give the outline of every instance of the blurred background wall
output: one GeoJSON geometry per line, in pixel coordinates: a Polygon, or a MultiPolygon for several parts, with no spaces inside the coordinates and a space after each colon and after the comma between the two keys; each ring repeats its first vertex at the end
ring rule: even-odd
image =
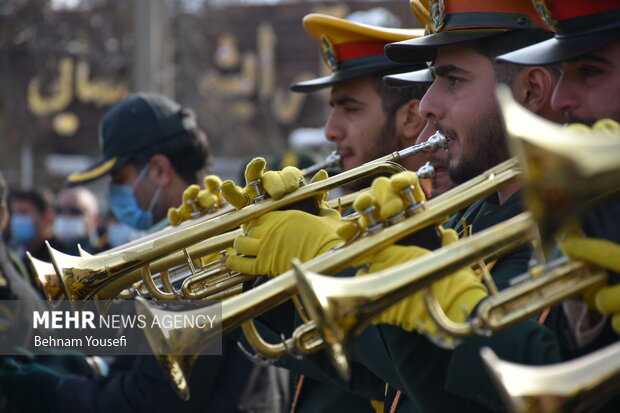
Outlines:
{"type": "Polygon", "coordinates": [[[301,20],[309,12],[318,12],[391,27],[417,27],[406,0],[374,1],[338,1],[130,0],[1,0],[0,5],[0,170],[13,188],[48,187],[58,189],[66,175],[87,165],[98,153],[97,126],[99,118],[112,105],[133,91],[159,91],[194,109],[211,142],[215,156],[215,172],[227,178],[235,178],[243,162],[251,156],[280,152],[290,146],[289,137],[294,131],[295,142],[318,146],[323,153],[329,150],[320,130],[327,116],[326,92],[304,95],[288,92],[290,84],[327,73],[317,46],[303,30],[301,20]]]}

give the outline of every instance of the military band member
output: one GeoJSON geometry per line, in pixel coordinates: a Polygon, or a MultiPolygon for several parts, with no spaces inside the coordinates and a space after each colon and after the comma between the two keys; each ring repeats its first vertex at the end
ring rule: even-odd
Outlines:
{"type": "MultiPolygon", "coordinates": [[[[422,83],[399,88],[387,86],[382,79],[385,75],[412,70],[421,66],[399,65],[389,61],[383,54],[383,47],[389,42],[409,39],[421,35],[421,29],[393,29],[361,24],[325,15],[309,14],[303,20],[304,29],[319,44],[326,66],[333,71],[330,75],[292,85],[290,90],[301,93],[310,93],[323,89],[330,89],[329,103],[331,108],[325,127],[325,137],[336,144],[336,148],[342,159],[343,170],[348,170],[400,149],[413,145],[425,123],[418,115],[418,104],[428,85],[422,83]]],[[[404,160],[409,169],[415,170],[422,165],[421,157],[404,160]]],[[[368,186],[368,182],[353,184],[352,190],[368,186]]]]}
{"type": "MultiPolygon", "coordinates": [[[[310,93],[330,87],[330,114],[325,126],[326,138],[335,143],[342,160],[343,169],[348,170],[384,155],[414,144],[426,123],[418,115],[419,102],[428,85],[422,83],[406,87],[389,87],[384,84],[383,75],[411,70],[422,66],[399,65],[389,61],[383,54],[383,48],[389,42],[408,39],[422,35],[421,31],[385,28],[355,23],[346,20],[319,14],[310,14],[303,19],[304,29],[319,44],[325,63],[332,71],[331,75],[292,85],[291,90],[302,93],[310,93]]],[[[383,399],[384,383],[366,371],[358,373],[365,378],[360,380],[360,387],[344,385],[328,362],[324,364],[326,372],[293,360],[287,360],[284,366],[294,372],[293,409],[298,412],[335,411],[342,408],[353,408],[357,411],[374,411],[370,399],[383,399]]],[[[420,158],[403,161],[408,168],[417,169],[423,162],[420,158]]],[[[351,186],[349,190],[359,189],[369,185],[368,181],[351,186]]],[[[274,317],[269,315],[265,317],[265,324],[274,317]]],[[[255,272],[244,268],[242,272],[255,272]]]]}
{"type": "MultiPolygon", "coordinates": [[[[386,51],[387,57],[401,63],[414,63],[420,59],[432,61],[431,67],[435,79],[420,105],[421,114],[449,139],[447,170],[454,183],[463,183],[510,157],[494,95],[496,83],[507,83],[516,99],[532,112],[553,120],[561,119],[549,104],[557,74],[551,69],[534,66],[523,67],[496,64],[493,57],[506,51],[537,42],[549,36],[530,3],[517,1],[495,2],[453,1],[429,2],[431,34],[422,38],[388,45],[386,51]]],[[[433,347],[426,339],[407,328],[406,320],[383,317],[379,329],[405,383],[404,391],[412,398],[421,411],[479,411],[492,410],[501,403],[484,374],[477,355],[477,348],[485,339],[471,339],[451,353],[433,347]],[[418,372],[430,372],[426,378],[418,372]]],[[[532,363],[551,362],[560,359],[550,333],[533,322],[526,322],[515,328],[504,332],[486,342],[509,359],[518,359],[532,363]],[[520,336],[540,344],[540,350],[528,354],[515,352],[509,336],[520,336]]],[[[462,219],[466,219],[472,232],[478,232],[517,214],[522,210],[518,184],[512,184],[473,205],[464,212],[452,216],[446,225],[461,231],[462,219]]],[[[526,247],[490,263],[491,273],[499,288],[506,288],[510,279],[526,271],[530,255],[526,247]]],[[[406,306],[406,300],[394,306],[406,306]]]]}

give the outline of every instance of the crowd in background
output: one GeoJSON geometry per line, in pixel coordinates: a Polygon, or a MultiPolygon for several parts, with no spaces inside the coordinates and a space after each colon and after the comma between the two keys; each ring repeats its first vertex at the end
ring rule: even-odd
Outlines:
{"type": "Polygon", "coordinates": [[[91,190],[84,186],[65,188],[55,193],[46,188],[30,190],[13,190],[9,188],[8,194],[9,224],[1,235],[9,247],[14,263],[24,277],[38,289],[34,274],[28,262],[26,251],[35,258],[49,262],[49,257],[46,240],[52,248],[70,255],[80,255],[79,248],[90,254],[95,254],[120,245],[142,236],[143,232],[132,228],[117,220],[112,214],[103,212],[96,197],[91,190]]]}

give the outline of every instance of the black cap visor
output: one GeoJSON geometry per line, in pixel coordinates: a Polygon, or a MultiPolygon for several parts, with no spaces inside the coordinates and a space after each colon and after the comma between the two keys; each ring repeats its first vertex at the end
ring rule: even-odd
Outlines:
{"type": "Polygon", "coordinates": [[[394,73],[398,73],[415,69],[415,67],[399,65],[389,61],[382,55],[376,55],[351,60],[343,63],[338,70],[330,75],[295,84],[290,87],[290,91],[302,93],[310,93],[333,85],[337,83],[353,79],[386,71],[394,71],[394,73]]]}
{"type": "Polygon", "coordinates": [[[412,84],[427,83],[432,83],[434,80],[432,73],[430,69],[426,68],[421,70],[411,72],[389,75],[383,78],[386,85],[394,87],[407,86],[412,84]]]}
{"type": "Polygon", "coordinates": [[[427,36],[409,40],[387,44],[385,48],[385,55],[392,61],[401,64],[412,64],[425,62],[434,60],[439,47],[448,46],[493,36],[503,33],[511,29],[468,29],[464,30],[453,30],[441,32],[427,36]]]}
{"type": "Polygon", "coordinates": [[[81,172],[73,173],[66,178],[65,185],[69,187],[81,185],[88,183],[103,177],[107,174],[110,174],[114,172],[121,166],[128,162],[131,158],[131,154],[109,158],[102,158],[100,159],[87,169],[81,172]]]}
{"type": "Polygon", "coordinates": [[[588,33],[581,36],[560,36],[505,54],[498,56],[496,60],[523,65],[541,65],[558,63],[574,59],[600,48],[616,40],[620,39],[620,27],[614,29],[603,31],[596,33],[588,33]]]}

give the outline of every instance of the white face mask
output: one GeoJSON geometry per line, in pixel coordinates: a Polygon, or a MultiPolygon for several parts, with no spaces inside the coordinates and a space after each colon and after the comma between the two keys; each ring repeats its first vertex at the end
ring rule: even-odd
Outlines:
{"type": "Polygon", "coordinates": [[[88,235],[85,223],[82,218],[70,216],[57,216],[54,221],[53,226],[53,231],[56,237],[61,241],[65,243],[76,242],[84,238],[88,235]]]}

